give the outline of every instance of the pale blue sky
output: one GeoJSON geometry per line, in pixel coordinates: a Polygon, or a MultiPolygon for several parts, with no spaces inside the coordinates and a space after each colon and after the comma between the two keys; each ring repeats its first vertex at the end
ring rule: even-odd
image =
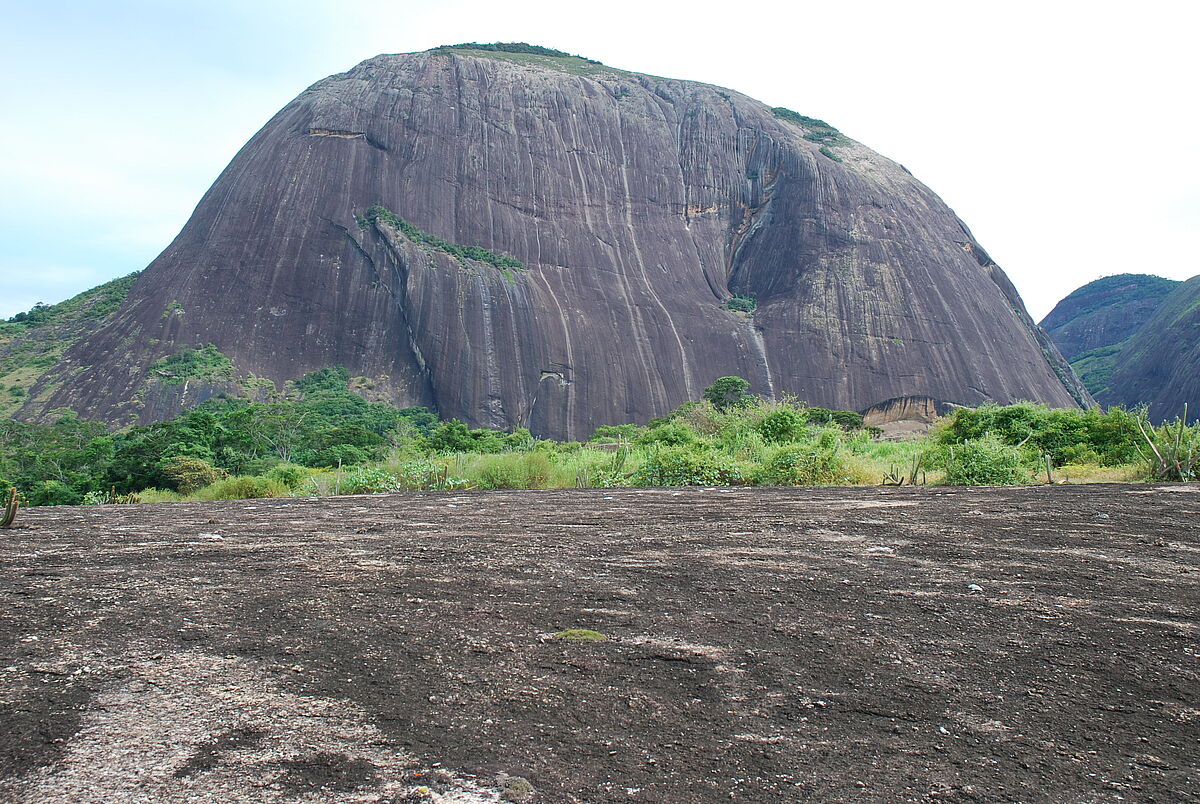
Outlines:
{"type": "Polygon", "coordinates": [[[956,210],[1016,284],[1037,319],[1072,288],[1101,275],[1133,270],[1183,278],[1200,273],[1200,151],[1197,147],[1195,30],[1200,30],[1200,4],[1185,1],[1124,4],[1097,2],[762,2],[746,5],[612,1],[599,4],[452,1],[343,3],[315,0],[57,2],[51,8],[2,0],[0,126],[0,316],[9,316],[39,301],[54,302],[106,280],[145,267],[174,237],[207,187],[238,149],[271,115],[309,84],[381,52],[406,52],[459,41],[529,41],[585,55],[625,69],[716,83],[824,120],[906,166],[956,210]]]}

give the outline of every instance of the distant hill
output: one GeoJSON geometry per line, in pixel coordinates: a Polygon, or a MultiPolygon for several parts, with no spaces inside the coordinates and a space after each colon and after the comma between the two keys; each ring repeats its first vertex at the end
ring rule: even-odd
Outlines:
{"type": "Polygon", "coordinates": [[[50,305],[40,304],[5,321],[0,321],[0,416],[10,416],[29,401],[30,390],[43,378],[42,395],[49,396],[61,386],[61,378],[54,376],[53,369],[67,349],[105,324],[121,305],[139,274],[135,272],[86,291],[60,303],[50,305]]]}
{"type": "MultiPolygon", "coordinates": [[[[1098,279],[1079,288],[1060,301],[1041,323],[1065,357],[1072,360],[1090,350],[1116,345],[1133,335],[1154,313],[1166,297],[1181,282],[1145,274],[1119,274],[1098,279]]],[[[1088,386],[1094,392],[1098,389],[1088,386]]]]}
{"type": "Polygon", "coordinates": [[[1152,419],[1169,419],[1179,414],[1185,401],[1191,403],[1190,419],[1200,412],[1200,275],[1184,283],[1150,275],[1124,274],[1098,279],[1072,292],[1040,323],[1098,401],[1106,405],[1149,405],[1152,419]]]}

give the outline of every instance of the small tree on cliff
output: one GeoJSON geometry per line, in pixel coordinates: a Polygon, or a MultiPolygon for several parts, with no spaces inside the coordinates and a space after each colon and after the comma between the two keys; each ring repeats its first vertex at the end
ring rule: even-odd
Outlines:
{"type": "Polygon", "coordinates": [[[725,376],[718,379],[704,390],[703,397],[717,408],[721,410],[747,404],[754,397],[746,392],[751,384],[741,377],[733,376],[725,376]]]}

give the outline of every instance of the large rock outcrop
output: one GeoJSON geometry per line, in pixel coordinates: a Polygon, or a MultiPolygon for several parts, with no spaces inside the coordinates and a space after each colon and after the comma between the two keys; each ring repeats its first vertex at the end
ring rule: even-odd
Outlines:
{"type": "Polygon", "coordinates": [[[270,120],[222,173],[171,246],[142,274],[122,309],[103,330],[76,345],[45,379],[24,415],[64,406],[108,421],[158,419],[206,394],[204,382],[156,386],[151,365],[186,346],[215,343],[241,377],[282,382],[328,364],[343,364],[398,404],[424,404],[478,426],[529,427],[538,434],[578,439],[600,424],[648,419],[698,395],[716,376],[740,374],[762,395],[789,392],[820,406],[861,409],[885,399],[919,395],[961,404],[1032,399],[1064,407],[1091,401],[1069,367],[1027,314],[1013,287],[951,210],[906,170],[821,123],[713,86],[628,73],[576,58],[440,48],[422,53],[379,56],[312,86],[270,120]],[[735,294],[757,301],[752,311],[726,309],[735,294]],[[525,267],[506,267],[494,254],[512,256],[525,267]],[[373,204],[395,213],[363,218],[373,204]]]}

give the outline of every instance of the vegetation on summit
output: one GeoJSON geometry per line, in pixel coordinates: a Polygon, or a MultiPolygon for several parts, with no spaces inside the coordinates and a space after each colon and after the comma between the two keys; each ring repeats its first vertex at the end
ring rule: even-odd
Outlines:
{"type": "Polygon", "coordinates": [[[495,43],[485,44],[470,42],[451,45],[445,45],[432,49],[436,51],[455,50],[472,50],[566,58],[578,59],[593,64],[602,64],[602,62],[568,53],[560,50],[520,42],[510,43],[495,43]]]}
{"type": "MultiPolygon", "coordinates": [[[[120,307],[137,278],[138,273],[132,273],[86,291],[60,303],[49,305],[41,303],[0,323],[0,416],[13,414],[27,401],[34,386],[53,370],[64,352],[80,339],[96,329],[120,307]]],[[[52,388],[58,379],[51,377],[46,384],[52,388]]]]}

